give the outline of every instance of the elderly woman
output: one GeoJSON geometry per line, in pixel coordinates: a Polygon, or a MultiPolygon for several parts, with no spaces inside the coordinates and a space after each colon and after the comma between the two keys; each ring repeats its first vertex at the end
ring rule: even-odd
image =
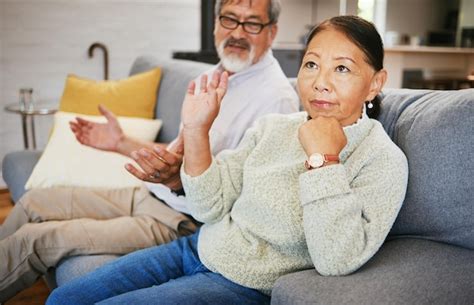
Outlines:
{"type": "Polygon", "coordinates": [[[374,255],[385,239],[399,211],[405,194],[407,181],[407,164],[405,156],[390,140],[380,123],[368,117],[379,112],[378,95],[387,77],[383,67],[383,44],[373,24],[353,16],[339,16],[324,22],[311,31],[298,77],[298,89],[305,112],[288,115],[270,115],[260,120],[249,130],[236,150],[222,152],[214,158],[210,153],[208,132],[219,110],[219,104],[226,90],[227,74],[215,75],[208,85],[205,78],[201,79],[200,94],[193,95],[195,85],[191,84],[184,102],[182,115],[185,159],[181,174],[186,193],[193,203],[190,207],[194,217],[204,224],[198,233],[168,244],[132,253],[90,274],[54,291],[47,304],[148,304],[268,304],[274,282],[283,274],[314,267],[321,275],[344,275],[355,271],[374,255]]]}

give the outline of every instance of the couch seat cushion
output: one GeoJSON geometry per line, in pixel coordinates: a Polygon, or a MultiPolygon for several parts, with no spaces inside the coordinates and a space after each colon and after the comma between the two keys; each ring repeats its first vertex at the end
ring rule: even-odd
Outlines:
{"type": "Polygon", "coordinates": [[[332,277],[324,277],[320,275],[313,269],[287,275],[278,280],[272,292],[272,305],[300,304],[329,305],[359,304],[370,305],[388,304],[395,305],[415,304],[420,305],[471,304],[474,299],[474,291],[472,287],[474,271],[474,252],[463,248],[425,240],[409,239],[397,239],[385,243],[380,250],[369,262],[356,272],[348,276],[332,277]]]}

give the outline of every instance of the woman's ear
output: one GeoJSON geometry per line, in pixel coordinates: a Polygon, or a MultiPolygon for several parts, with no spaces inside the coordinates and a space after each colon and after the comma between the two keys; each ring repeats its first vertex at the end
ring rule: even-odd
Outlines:
{"type": "Polygon", "coordinates": [[[371,81],[371,83],[369,93],[366,99],[367,101],[371,101],[372,100],[379,94],[383,87],[387,79],[387,71],[384,69],[381,70],[376,72],[373,77],[371,81]]]}

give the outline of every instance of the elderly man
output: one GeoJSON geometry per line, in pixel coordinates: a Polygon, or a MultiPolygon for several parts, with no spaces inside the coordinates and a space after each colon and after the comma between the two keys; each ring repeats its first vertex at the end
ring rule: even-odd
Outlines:
{"type": "MultiPolygon", "coordinates": [[[[107,123],[99,124],[79,119],[71,124],[71,128],[80,142],[89,146],[130,156],[141,166],[140,170],[128,164],[127,169],[137,177],[147,182],[147,188],[132,189],[102,190],[83,188],[60,188],[45,190],[30,190],[16,205],[0,230],[0,303],[32,284],[51,267],[55,267],[62,258],[74,255],[101,254],[112,254],[121,255],[139,249],[167,242],[195,231],[197,223],[189,216],[184,195],[179,197],[181,186],[179,170],[182,160],[182,140],[180,136],[169,145],[139,142],[124,135],[113,114],[101,106],[101,111],[107,119],[107,123]]],[[[256,118],[271,112],[290,113],[298,110],[298,98],[271,52],[270,47],[276,35],[280,5],[278,0],[224,0],[216,2],[215,42],[221,62],[197,79],[205,79],[216,70],[225,71],[229,74],[229,86],[219,114],[210,131],[211,149],[214,154],[226,148],[235,148],[246,130],[256,118]]]]}

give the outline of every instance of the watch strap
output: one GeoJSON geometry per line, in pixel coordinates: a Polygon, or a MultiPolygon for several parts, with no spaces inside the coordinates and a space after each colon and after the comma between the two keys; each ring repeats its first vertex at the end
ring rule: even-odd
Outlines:
{"type": "Polygon", "coordinates": [[[327,162],[336,161],[334,162],[339,162],[340,160],[338,155],[336,155],[324,154],[323,157],[324,155],[324,160],[325,164],[327,162]]]}

